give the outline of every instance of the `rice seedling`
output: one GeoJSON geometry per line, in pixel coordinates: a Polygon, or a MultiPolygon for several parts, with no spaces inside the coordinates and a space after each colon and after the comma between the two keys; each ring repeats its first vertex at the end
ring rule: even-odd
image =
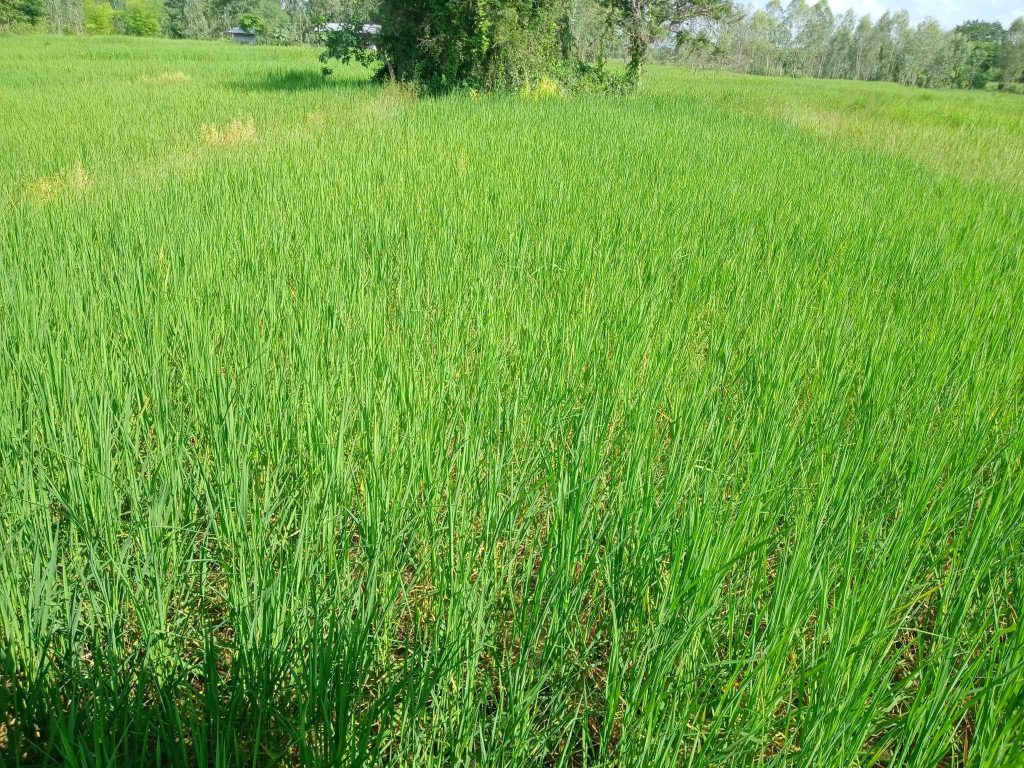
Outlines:
{"type": "Polygon", "coordinates": [[[1023,762],[1024,634],[1019,630],[1024,547],[1023,100],[992,93],[926,93],[880,84],[776,80],[653,68],[644,92],[625,98],[456,95],[432,100],[370,85],[358,69],[320,79],[314,50],[149,40],[22,37],[0,43],[0,527],[0,764],[11,765],[1007,766],[1023,762]],[[74,194],[26,195],[41,178],[74,194]],[[153,87],[159,73],[176,73],[171,87],[153,87]]]}

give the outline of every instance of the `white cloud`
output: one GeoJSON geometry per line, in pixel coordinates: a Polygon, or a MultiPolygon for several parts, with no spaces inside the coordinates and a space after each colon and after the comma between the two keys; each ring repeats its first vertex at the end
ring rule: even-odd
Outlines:
{"type": "Polygon", "coordinates": [[[1016,18],[1024,15],[1024,8],[1015,5],[1016,0],[828,0],[834,12],[841,13],[851,9],[859,16],[868,15],[875,20],[886,11],[907,10],[913,22],[918,22],[927,17],[936,18],[944,27],[951,27],[970,19],[981,19],[987,21],[1001,21],[1006,27],[1016,18]]]}
{"type": "Polygon", "coordinates": [[[876,19],[885,12],[886,8],[877,0],[829,0],[829,4],[836,13],[843,13],[849,10],[853,10],[858,17],[869,15],[872,19],[876,19]]]}

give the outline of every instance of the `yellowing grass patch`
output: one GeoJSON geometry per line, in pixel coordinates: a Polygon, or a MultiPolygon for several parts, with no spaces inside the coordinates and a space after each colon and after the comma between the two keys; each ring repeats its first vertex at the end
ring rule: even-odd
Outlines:
{"type": "Polygon", "coordinates": [[[29,184],[27,191],[29,197],[39,202],[50,202],[63,195],[84,193],[92,187],[92,181],[85,171],[80,161],[76,161],[74,166],[70,170],[59,173],[53,176],[41,178],[29,184]]]}
{"type": "MultiPolygon", "coordinates": [[[[766,113],[798,129],[849,144],[909,157],[942,173],[950,173],[967,180],[994,180],[1019,186],[1024,184],[1024,156],[1018,143],[1007,142],[1000,127],[979,117],[977,126],[953,129],[939,120],[930,122],[922,118],[912,122],[901,119],[883,104],[866,109],[843,109],[842,103],[829,106],[794,100],[784,101],[748,111],[766,113]]],[[[955,116],[959,114],[957,102],[951,102],[950,112],[955,116]]]]}
{"type": "Polygon", "coordinates": [[[540,100],[556,98],[562,95],[561,89],[557,82],[552,79],[545,76],[540,78],[535,85],[531,86],[527,85],[520,90],[520,94],[524,99],[533,100],[540,100]]]}
{"type": "Polygon", "coordinates": [[[154,76],[144,75],[139,77],[137,83],[148,85],[168,85],[179,84],[187,82],[191,79],[187,73],[180,71],[165,72],[154,76]]]}
{"type": "Polygon", "coordinates": [[[252,118],[243,119],[237,118],[223,126],[204,123],[201,128],[202,140],[206,145],[216,147],[231,147],[256,141],[258,134],[252,118]]]}

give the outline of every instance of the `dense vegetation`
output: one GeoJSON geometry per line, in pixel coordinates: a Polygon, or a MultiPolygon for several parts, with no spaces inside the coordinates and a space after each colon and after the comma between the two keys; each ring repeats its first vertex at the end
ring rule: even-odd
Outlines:
{"type": "Polygon", "coordinates": [[[325,61],[335,58],[345,62],[354,59],[378,68],[379,77],[393,82],[410,83],[435,92],[461,87],[489,90],[529,87],[541,77],[552,74],[554,69],[569,62],[569,52],[558,45],[564,33],[559,29],[563,21],[561,0],[442,0],[411,3],[406,0],[382,0],[377,10],[380,32],[371,36],[361,33],[362,25],[349,25],[328,35],[325,61]]]}
{"type": "Polygon", "coordinates": [[[776,0],[772,0],[764,10],[754,10],[727,24],[720,24],[705,32],[702,46],[672,50],[688,63],[749,73],[889,81],[925,87],[1002,88],[1024,94],[1024,17],[1019,18],[1006,29],[998,22],[970,21],[946,31],[932,18],[913,25],[905,12],[883,14],[874,24],[869,17],[858,19],[852,11],[836,16],[824,0],[810,7],[804,0],[794,0],[785,8],[776,0]]]}
{"type": "Polygon", "coordinates": [[[0,58],[0,304],[0,762],[4,765],[188,765],[827,766],[1013,766],[1024,758],[1024,634],[1020,630],[1024,568],[1024,330],[1019,318],[1024,285],[1024,99],[988,93],[916,91],[889,85],[743,77],[652,66],[642,93],[626,98],[415,97],[407,88],[372,86],[358,67],[319,77],[315,49],[40,36],[4,39],[0,58]]]}
{"type": "Polygon", "coordinates": [[[1024,17],[1005,28],[998,22],[970,21],[946,31],[932,18],[913,25],[905,12],[883,14],[876,22],[848,11],[836,16],[825,0],[811,6],[804,0],[791,0],[787,6],[772,0],[761,10],[727,0],[385,0],[44,0],[0,0],[0,31],[34,26],[57,32],[198,38],[219,37],[235,25],[258,32],[261,42],[327,44],[328,56],[347,60],[371,45],[381,56],[373,61],[383,75],[422,82],[434,91],[460,84],[477,88],[520,87],[546,76],[570,88],[591,77],[606,86],[609,74],[602,64],[609,56],[626,58],[625,81],[634,85],[651,48],[660,58],[741,72],[888,81],[927,87],[992,88],[1024,93],[1024,17]],[[324,35],[327,21],[347,24],[352,31],[369,22],[384,22],[381,37],[371,41],[352,34],[324,35]]]}

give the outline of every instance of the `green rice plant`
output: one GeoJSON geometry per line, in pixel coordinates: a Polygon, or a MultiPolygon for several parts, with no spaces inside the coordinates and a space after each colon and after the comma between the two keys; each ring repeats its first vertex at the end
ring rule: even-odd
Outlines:
{"type": "Polygon", "coordinates": [[[7,765],[1009,766],[1024,760],[1024,636],[1019,629],[1024,545],[1023,102],[997,94],[911,91],[881,84],[777,80],[653,67],[644,91],[629,97],[528,98],[463,94],[430,99],[369,83],[357,68],[319,78],[315,49],[115,38],[69,39],[9,37],[0,44],[0,446],[0,763],[7,765]]]}

